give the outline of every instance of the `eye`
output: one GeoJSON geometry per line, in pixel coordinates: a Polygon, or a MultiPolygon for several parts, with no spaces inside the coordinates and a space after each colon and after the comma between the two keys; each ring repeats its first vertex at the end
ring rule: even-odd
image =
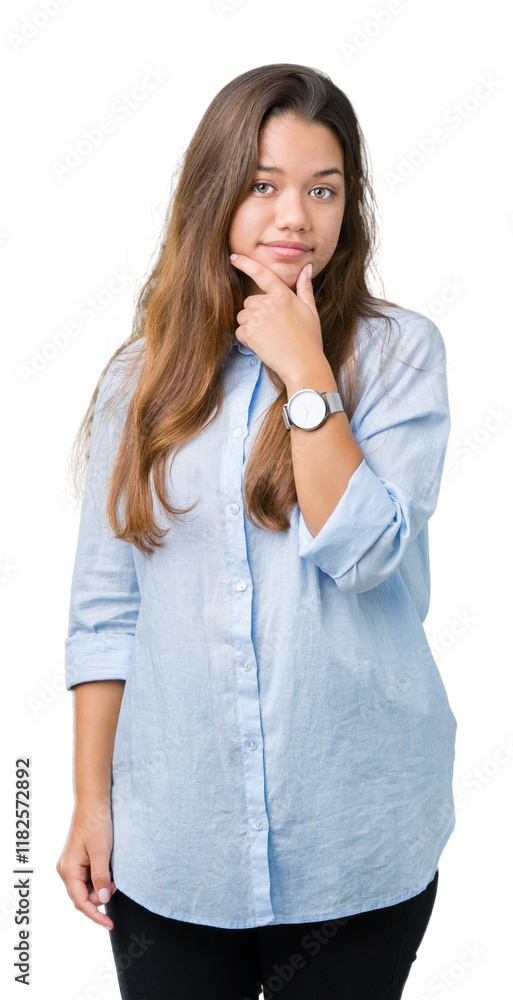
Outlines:
{"type": "MultiPolygon", "coordinates": [[[[336,193],[330,189],[326,187],[317,187],[311,190],[318,191],[326,191],[330,194],[334,195],[336,193]]],[[[314,200],[329,200],[328,198],[324,198],[318,199],[317,198],[314,200]]]]}
{"type": "MultiPolygon", "coordinates": [[[[336,193],[335,191],[329,188],[323,186],[321,187],[316,187],[311,190],[316,191],[324,191],[333,197],[335,197],[336,193]]],[[[251,191],[258,187],[273,187],[273,185],[268,182],[262,182],[254,182],[252,186],[251,191]]],[[[313,200],[331,200],[327,197],[317,198],[317,197],[313,200]]],[[[256,192],[259,193],[264,193],[262,192],[256,192]]]]}

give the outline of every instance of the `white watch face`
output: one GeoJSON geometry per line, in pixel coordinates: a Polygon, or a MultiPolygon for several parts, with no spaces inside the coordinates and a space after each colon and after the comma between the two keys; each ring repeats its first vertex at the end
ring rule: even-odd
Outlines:
{"type": "Polygon", "coordinates": [[[289,402],[287,410],[290,419],[293,424],[304,429],[313,429],[322,423],[327,413],[327,405],[323,397],[317,391],[309,389],[300,389],[293,396],[289,402]]]}

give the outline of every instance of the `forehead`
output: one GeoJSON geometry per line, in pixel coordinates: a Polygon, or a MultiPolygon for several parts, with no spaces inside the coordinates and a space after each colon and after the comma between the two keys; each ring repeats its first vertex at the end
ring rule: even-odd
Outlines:
{"type": "Polygon", "coordinates": [[[310,173],[320,173],[325,170],[334,168],[343,171],[343,150],[338,137],[332,129],[319,123],[305,122],[298,118],[287,115],[270,119],[264,127],[260,137],[258,162],[259,168],[272,167],[275,173],[283,173],[292,168],[300,168],[310,173]]]}

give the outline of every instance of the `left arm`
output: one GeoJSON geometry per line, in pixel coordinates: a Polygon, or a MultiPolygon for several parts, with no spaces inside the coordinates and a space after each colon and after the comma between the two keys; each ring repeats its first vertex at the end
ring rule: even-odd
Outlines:
{"type": "MultiPolygon", "coordinates": [[[[364,458],[363,453],[353,434],[345,412],[335,412],[328,417],[322,426],[312,431],[292,426],[290,432],[293,467],[298,503],[307,527],[315,537],[339,502],[347,487],[350,479],[364,458]]],[[[287,399],[302,386],[320,391],[339,391],[332,369],[323,353],[312,354],[311,364],[305,364],[286,380],[287,399]]]]}
{"type": "MultiPolygon", "coordinates": [[[[444,341],[436,325],[426,317],[418,316],[403,322],[387,372],[387,388],[383,385],[379,362],[379,337],[363,347],[365,381],[362,395],[351,420],[351,426],[364,457],[347,481],[348,463],[342,476],[333,468],[325,470],[323,483],[332,482],[330,502],[325,504],[325,513],[336,498],[336,489],[341,481],[343,489],[339,501],[314,536],[300,506],[305,503],[306,516],[311,516],[308,497],[301,488],[306,479],[317,474],[317,455],[308,463],[311,452],[295,449],[295,468],[299,473],[297,493],[300,507],[298,524],[299,556],[311,562],[334,580],[338,588],[351,594],[369,590],[381,583],[399,566],[406,552],[425,526],[436,508],[450,427],[450,418],[444,341]]],[[[309,434],[320,441],[327,424],[339,422],[340,432],[343,414],[334,413],[321,427],[311,432],[297,429],[297,440],[309,434]]],[[[311,486],[312,494],[321,492],[320,480],[311,486]]],[[[315,510],[320,512],[322,499],[319,495],[315,510]]],[[[323,455],[329,453],[327,435],[323,455]]]]}

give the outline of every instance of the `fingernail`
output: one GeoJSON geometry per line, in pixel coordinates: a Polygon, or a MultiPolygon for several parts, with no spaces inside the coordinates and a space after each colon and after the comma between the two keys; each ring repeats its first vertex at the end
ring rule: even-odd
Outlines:
{"type": "Polygon", "coordinates": [[[313,266],[311,262],[307,265],[307,274],[310,279],[312,276],[313,270],[313,266]]]}
{"type": "Polygon", "coordinates": [[[108,888],[101,888],[98,893],[99,899],[101,903],[107,903],[109,900],[109,892],[108,888]]]}
{"type": "Polygon", "coordinates": [[[230,260],[233,260],[237,258],[238,256],[238,254],[231,254],[230,256],[230,260]]]}

